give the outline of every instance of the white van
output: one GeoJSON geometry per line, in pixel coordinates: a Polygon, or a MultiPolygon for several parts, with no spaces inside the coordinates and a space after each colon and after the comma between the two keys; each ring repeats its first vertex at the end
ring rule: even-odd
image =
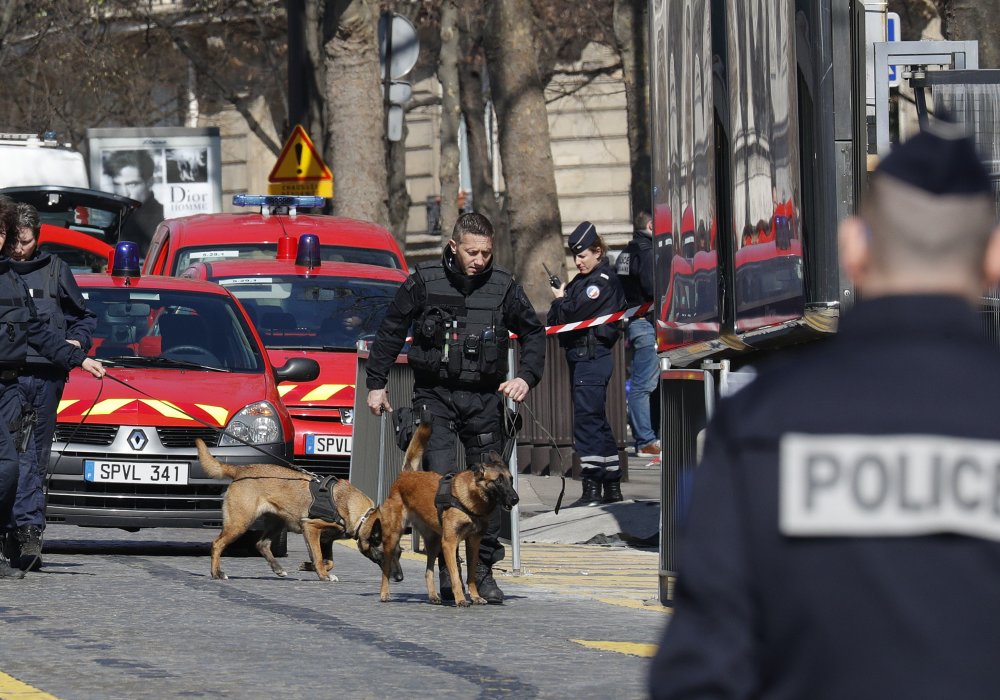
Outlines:
{"type": "Polygon", "coordinates": [[[89,188],[89,178],[83,155],[67,145],[57,143],[54,133],[48,132],[40,139],[36,134],[0,133],[0,188],[19,186],[48,185],[89,188]]]}

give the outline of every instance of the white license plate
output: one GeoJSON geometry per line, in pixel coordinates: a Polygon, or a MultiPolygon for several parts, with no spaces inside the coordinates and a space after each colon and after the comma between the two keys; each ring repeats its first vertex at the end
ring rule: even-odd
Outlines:
{"type": "Polygon", "coordinates": [[[151,484],[187,484],[189,467],[188,463],[149,463],[111,460],[84,460],[84,476],[86,481],[97,482],[151,484]]]}
{"type": "Polygon", "coordinates": [[[306,454],[327,455],[351,455],[353,437],[345,436],[306,435],[306,454]]]}

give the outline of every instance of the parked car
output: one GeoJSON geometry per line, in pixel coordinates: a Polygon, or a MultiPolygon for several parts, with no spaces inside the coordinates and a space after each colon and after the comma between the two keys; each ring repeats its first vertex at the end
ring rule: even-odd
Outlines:
{"type": "Polygon", "coordinates": [[[105,364],[108,376],[100,383],[73,370],[60,403],[50,465],[51,476],[46,515],[48,522],[131,529],[154,527],[220,528],[222,497],[228,483],[209,478],[200,467],[194,440],[201,437],[220,460],[232,463],[287,462],[293,457],[293,424],[279,394],[279,382],[311,382],[319,373],[317,362],[298,356],[275,368],[245,310],[224,287],[199,280],[136,275],[139,265],[134,244],[121,243],[110,274],[83,274],[76,277],[90,309],[96,313],[99,321],[90,354],[105,364]]]}
{"type": "Polygon", "coordinates": [[[143,263],[143,274],[177,275],[194,263],[236,259],[273,259],[280,247],[297,240],[304,233],[314,234],[319,238],[321,255],[324,261],[352,262],[375,265],[392,269],[407,269],[404,257],[395,239],[388,230],[373,223],[340,217],[298,213],[298,208],[321,207],[324,200],[318,197],[264,196],[236,195],[234,205],[260,207],[257,212],[204,214],[165,220],[156,230],[143,263]]]}
{"type": "Polygon", "coordinates": [[[193,264],[181,274],[186,278],[216,281],[238,298],[255,324],[273,364],[281,364],[295,358],[309,358],[319,363],[320,372],[316,380],[285,384],[281,388],[282,399],[293,420],[295,431],[295,463],[317,473],[348,477],[351,457],[357,368],[357,341],[372,340],[398,287],[407,277],[403,271],[378,266],[321,261],[318,238],[307,233],[297,245],[295,258],[260,260],[223,260],[193,264]]]}

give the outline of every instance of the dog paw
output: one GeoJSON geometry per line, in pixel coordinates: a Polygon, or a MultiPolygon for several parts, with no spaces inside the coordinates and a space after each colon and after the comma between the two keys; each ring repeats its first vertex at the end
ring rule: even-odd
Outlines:
{"type": "Polygon", "coordinates": [[[465,608],[466,607],[471,607],[472,603],[468,600],[467,599],[464,599],[460,600],[456,600],[456,606],[459,607],[465,608]]]}
{"type": "Polygon", "coordinates": [[[429,597],[429,603],[433,605],[439,605],[443,602],[440,596],[435,594],[429,597]]]}
{"type": "Polygon", "coordinates": [[[480,596],[481,597],[476,597],[472,599],[473,604],[478,605],[487,605],[488,601],[484,598],[480,596]]]}
{"type": "Polygon", "coordinates": [[[211,577],[216,580],[228,580],[228,576],[222,571],[220,570],[216,572],[212,572],[211,577]]]}
{"type": "Polygon", "coordinates": [[[287,572],[283,569],[274,572],[277,576],[283,578],[288,576],[287,572]]]}
{"type": "Polygon", "coordinates": [[[335,582],[339,581],[339,579],[336,575],[332,573],[328,573],[326,577],[327,582],[328,581],[335,582]]]}
{"type": "Polygon", "coordinates": [[[389,602],[390,598],[388,594],[384,595],[380,595],[380,602],[384,603],[389,602]]]}

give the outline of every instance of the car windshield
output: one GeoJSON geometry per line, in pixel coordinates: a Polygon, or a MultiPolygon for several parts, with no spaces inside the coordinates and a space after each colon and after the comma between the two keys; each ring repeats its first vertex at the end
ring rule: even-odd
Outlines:
{"type": "MultiPolygon", "coordinates": [[[[229,245],[218,245],[199,247],[185,247],[178,251],[171,274],[176,274],[181,270],[185,270],[193,263],[240,259],[253,260],[273,260],[277,252],[277,243],[242,243],[229,245]]],[[[326,261],[360,263],[400,270],[403,266],[393,252],[381,249],[331,245],[321,245],[321,261],[326,261]]]]}
{"type": "Polygon", "coordinates": [[[116,288],[83,288],[89,309],[96,313],[98,320],[90,355],[103,361],[135,366],[146,363],[150,366],[183,369],[198,365],[209,369],[245,373],[261,373],[266,365],[263,355],[243,315],[232,298],[223,295],[183,291],[120,287],[116,288]]]}
{"type": "Polygon", "coordinates": [[[242,302],[268,348],[307,348],[355,350],[358,339],[373,339],[400,282],[328,276],[288,276],[230,278],[217,280],[242,302]]]}

